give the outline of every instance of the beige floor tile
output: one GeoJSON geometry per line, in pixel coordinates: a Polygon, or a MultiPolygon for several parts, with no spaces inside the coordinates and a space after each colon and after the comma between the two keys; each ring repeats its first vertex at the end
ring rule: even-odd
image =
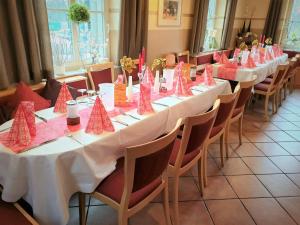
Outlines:
{"type": "Polygon", "coordinates": [[[286,121],[288,121],[280,115],[276,114],[275,114],[271,116],[270,119],[271,122],[275,122],[286,121]]]}
{"type": "Polygon", "coordinates": [[[285,132],[283,131],[265,131],[265,135],[266,134],[275,141],[277,142],[294,141],[296,140],[285,132]]]}
{"type": "Polygon", "coordinates": [[[300,131],[286,131],[288,134],[298,141],[300,141],[300,131]]]}
{"type": "Polygon", "coordinates": [[[272,194],[275,197],[296,196],[300,196],[300,190],[286,175],[282,174],[274,174],[272,175],[259,175],[257,176],[258,178],[272,194]]]}
{"type": "Polygon", "coordinates": [[[296,224],[280,205],[279,205],[275,199],[269,198],[261,198],[259,199],[243,199],[242,201],[245,206],[249,212],[252,216],[257,225],[296,225],[296,224]]]}
{"type": "Polygon", "coordinates": [[[287,151],[292,155],[300,155],[300,142],[281,142],[277,143],[279,144],[287,151]]]}
{"type": "Polygon", "coordinates": [[[213,225],[213,223],[203,201],[192,201],[188,202],[180,202],[179,207],[179,224],[182,225],[213,225]]]}
{"type": "Polygon", "coordinates": [[[279,128],[273,124],[269,122],[252,122],[254,123],[250,123],[256,128],[258,132],[261,131],[265,131],[280,130],[280,128],[279,128]]]}
{"type": "Polygon", "coordinates": [[[142,225],[140,224],[147,225],[166,225],[165,217],[163,207],[163,205],[159,203],[152,203],[148,205],[143,209],[129,219],[130,222],[128,223],[131,225],[142,225]]]}
{"type": "Polygon", "coordinates": [[[266,157],[243,157],[242,159],[246,164],[252,171],[255,174],[267,174],[278,173],[282,173],[282,171],[277,167],[266,157]]]}
{"type": "Polygon", "coordinates": [[[254,144],[250,143],[244,143],[240,146],[237,144],[231,144],[231,148],[241,157],[248,156],[265,156],[254,144]]]}
{"type": "MultiPolygon", "coordinates": [[[[199,200],[203,199],[202,198],[199,191],[198,187],[196,183],[199,182],[193,177],[181,177],[179,183],[179,201],[199,200]]],[[[169,186],[170,200],[174,199],[173,198],[174,184],[174,178],[169,178],[169,186]]]]}
{"type": "MultiPolygon", "coordinates": [[[[219,168],[214,160],[215,159],[209,158],[207,160],[207,176],[218,176],[223,174],[221,170],[219,168]]],[[[191,171],[191,172],[193,176],[198,177],[198,171],[197,167],[193,167],[191,171]]]]}
{"type": "MultiPolygon", "coordinates": [[[[220,157],[220,145],[218,144],[211,144],[209,147],[208,151],[209,155],[210,155],[215,158],[220,157]]],[[[229,157],[239,157],[232,149],[231,147],[230,149],[230,143],[229,145],[229,149],[228,147],[229,153],[229,157]]],[[[225,151],[224,149],[224,153],[225,155],[225,151]]]]}
{"type": "MultiPolygon", "coordinates": [[[[300,122],[293,122],[293,124],[295,124],[300,130],[300,122]]],[[[300,109],[299,108],[299,110],[300,110],[300,109]]]]}
{"type": "Polygon", "coordinates": [[[215,225],[253,225],[255,224],[252,219],[247,212],[240,201],[241,200],[235,199],[231,199],[233,200],[212,200],[206,201],[207,206],[215,225]]]}
{"type": "Polygon", "coordinates": [[[300,174],[286,174],[296,185],[300,188],[300,174]]]}
{"type": "Polygon", "coordinates": [[[112,208],[109,206],[90,206],[89,209],[87,219],[87,224],[90,225],[117,225],[118,223],[118,216],[117,211],[112,208]]]}
{"type": "Polygon", "coordinates": [[[243,175],[239,176],[229,176],[227,177],[236,194],[241,198],[247,198],[266,197],[271,197],[271,195],[254,175],[243,175]]]}
{"type": "Polygon", "coordinates": [[[224,176],[215,176],[213,177],[208,177],[208,186],[204,189],[204,193],[203,198],[206,199],[224,199],[237,198],[236,194],[235,194],[230,185],[224,176]]]}
{"type": "MultiPolygon", "coordinates": [[[[224,160],[224,166],[222,169],[223,174],[226,175],[237,175],[248,174],[252,174],[251,170],[247,167],[245,163],[239,158],[230,158],[224,160]]],[[[219,166],[221,164],[220,160],[218,157],[216,160],[219,166]]]]}
{"type": "Polygon", "coordinates": [[[300,224],[300,197],[289,197],[287,198],[277,198],[277,199],[283,208],[284,207],[287,212],[291,215],[298,224],[300,224]]]}
{"type": "Polygon", "coordinates": [[[300,163],[300,156],[295,156],[295,157],[300,163]]]}
{"type": "MultiPolygon", "coordinates": [[[[256,147],[257,147],[267,156],[271,156],[286,155],[290,155],[289,153],[282,148],[279,144],[275,143],[254,143],[256,147]]],[[[288,143],[287,141],[286,143],[288,143]]]]}
{"type": "Polygon", "coordinates": [[[249,132],[245,133],[245,135],[247,138],[248,139],[252,142],[275,142],[272,139],[263,133],[261,132],[249,132]]]}
{"type": "Polygon", "coordinates": [[[300,162],[293,156],[271,156],[273,157],[268,157],[285,173],[300,173],[300,162]]]}
{"type": "Polygon", "coordinates": [[[69,208],[69,220],[67,224],[68,225],[78,225],[80,224],[79,217],[79,211],[78,207],[71,207],[73,208],[69,208]]]}
{"type": "Polygon", "coordinates": [[[290,122],[273,122],[275,126],[279,127],[281,130],[299,130],[300,128],[294,124],[290,122]]]}
{"type": "MultiPolygon", "coordinates": [[[[228,139],[228,143],[239,143],[239,139],[238,132],[236,131],[231,131],[229,134],[228,139]]],[[[243,135],[242,136],[242,143],[245,143],[250,141],[243,135]]]]}
{"type": "Polygon", "coordinates": [[[300,116],[299,116],[296,114],[284,114],[282,115],[281,116],[281,117],[291,122],[294,122],[292,121],[296,122],[300,122],[300,116]]]}

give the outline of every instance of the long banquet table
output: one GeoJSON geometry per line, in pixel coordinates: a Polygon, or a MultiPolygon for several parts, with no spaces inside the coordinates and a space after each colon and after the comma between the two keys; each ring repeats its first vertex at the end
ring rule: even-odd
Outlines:
{"type": "MultiPolygon", "coordinates": [[[[278,65],[286,62],[288,58],[288,56],[285,52],[283,55],[276,58],[271,61],[267,61],[263,64],[258,64],[257,67],[253,68],[238,68],[236,72],[236,75],[235,80],[238,81],[247,81],[251,80],[256,76],[255,84],[259,83],[265,80],[265,78],[274,73],[275,72],[278,65]]],[[[219,64],[213,64],[213,76],[217,78],[219,64]]]]}
{"type": "MultiPolygon", "coordinates": [[[[152,104],[155,111],[155,113],[144,115],[138,115],[135,108],[129,112],[142,120],[137,120],[127,116],[121,115],[117,116],[118,120],[124,121],[130,126],[126,126],[113,122],[116,132],[106,132],[100,135],[91,135],[82,130],[64,136],[46,144],[41,145],[28,151],[18,154],[12,152],[0,143],[0,183],[3,187],[2,199],[6,201],[13,202],[23,198],[32,206],[34,215],[41,224],[66,224],[69,217],[69,201],[72,195],[77,192],[91,193],[103,179],[111,173],[115,168],[116,160],[123,156],[123,151],[125,147],[143,143],[155,139],[160,135],[171,130],[175,125],[178,118],[193,115],[207,111],[212,105],[219,94],[226,94],[232,92],[228,81],[216,79],[217,83],[215,86],[206,86],[202,84],[195,86],[198,90],[193,90],[193,96],[185,97],[168,96],[155,101],[164,105],[152,104]]],[[[53,108],[36,112],[41,116],[47,119],[56,118],[57,114],[53,113],[53,108]]],[[[12,125],[12,120],[0,126],[0,131],[12,125]]],[[[85,104],[80,107],[90,107],[85,104]]],[[[36,122],[42,122],[38,118],[36,122]]]]}

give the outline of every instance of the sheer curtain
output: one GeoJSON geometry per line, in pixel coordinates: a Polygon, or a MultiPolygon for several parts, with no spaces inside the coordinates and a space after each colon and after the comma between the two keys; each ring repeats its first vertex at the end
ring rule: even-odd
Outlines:
{"type": "Polygon", "coordinates": [[[52,75],[53,69],[51,51],[50,39],[48,27],[48,22],[46,4],[44,0],[28,0],[24,1],[12,0],[0,0],[0,64],[0,89],[4,89],[17,82],[22,81],[29,83],[35,83],[40,82],[42,78],[52,75]]]}

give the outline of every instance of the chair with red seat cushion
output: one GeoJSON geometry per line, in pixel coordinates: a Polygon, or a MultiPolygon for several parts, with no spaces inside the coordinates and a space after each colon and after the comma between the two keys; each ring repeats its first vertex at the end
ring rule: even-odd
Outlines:
{"type": "Polygon", "coordinates": [[[98,90],[98,85],[102,83],[110,83],[114,82],[114,67],[112,62],[108,62],[106,63],[91,65],[88,69],[88,74],[89,80],[91,84],[93,90],[98,90]]]}
{"type": "Polygon", "coordinates": [[[38,225],[38,224],[20,205],[16,203],[12,204],[13,203],[8,203],[4,201],[0,198],[0,224],[7,225],[38,225]]]}
{"type": "MultiPolygon", "coordinates": [[[[239,121],[239,145],[243,144],[242,143],[242,128],[243,116],[247,102],[248,101],[251,99],[252,92],[253,86],[255,82],[256,78],[256,75],[253,80],[249,81],[240,82],[239,84],[241,89],[237,102],[233,111],[233,113],[228,123],[227,130],[225,138],[225,142],[228,143],[228,137],[230,130],[230,125],[236,121],[239,121]]],[[[228,152],[228,145],[226,145],[226,152],[228,152]]]]}
{"type": "Polygon", "coordinates": [[[178,225],[179,221],[178,197],[179,181],[179,177],[194,166],[198,162],[198,173],[200,188],[201,196],[203,193],[203,158],[208,138],[217,114],[220,103],[218,99],[214,105],[212,110],[206,113],[194,116],[188,117],[183,120],[183,125],[182,138],[176,140],[171,156],[168,169],[170,176],[174,177],[174,192],[173,190],[174,197],[173,197],[175,216],[175,225],[178,225]]]}
{"type": "MultiPolygon", "coordinates": [[[[215,121],[212,129],[209,136],[208,144],[210,144],[214,142],[218,139],[220,138],[220,148],[221,166],[225,165],[224,164],[223,152],[224,150],[224,144],[228,145],[227,141],[225,141],[225,137],[226,137],[228,121],[229,121],[233,113],[234,108],[238,99],[240,91],[240,87],[238,84],[232,94],[225,95],[221,95],[219,96],[220,100],[220,107],[215,121]]],[[[228,147],[226,147],[226,155],[228,158],[228,147]]],[[[205,178],[205,184],[207,183],[206,179],[206,175],[205,178]]]]}
{"type": "MultiPolygon", "coordinates": [[[[128,225],[128,218],[130,217],[142,209],[145,205],[149,203],[159,194],[163,191],[164,193],[164,208],[166,219],[166,224],[170,225],[168,190],[168,183],[167,168],[174,144],[176,138],[180,128],[181,120],[179,120],[176,126],[169,134],[150,142],[140,145],[126,148],[125,153],[125,158],[118,160],[116,169],[112,174],[105,178],[91,195],[114,208],[118,211],[118,217],[119,225],[128,225]]],[[[80,199],[80,218],[81,224],[85,224],[85,197],[82,193],[79,195],[80,199]]]]}
{"type": "Polygon", "coordinates": [[[282,81],[284,77],[287,72],[289,65],[287,62],[286,64],[284,64],[278,65],[277,69],[274,75],[270,84],[264,83],[263,82],[259,83],[254,86],[254,94],[266,96],[265,99],[265,118],[268,122],[269,119],[268,110],[269,101],[269,98],[273,96],[272,105],[272,112],[274,113],[276,112],[278,107],[277,94],[280,87],[282,81]]]}
{"type": "Polygon", "coordinates": [[[177,63],[181,62],[181,61],[185,63],[189,63],[189,52],[188,50],[186,51],[180,52],[176,54],[177,62],[177,63]]]}

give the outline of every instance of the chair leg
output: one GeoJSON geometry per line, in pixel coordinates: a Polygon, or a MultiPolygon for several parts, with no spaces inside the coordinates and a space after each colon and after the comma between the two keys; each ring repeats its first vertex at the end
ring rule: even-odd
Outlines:
{"type": "Polygon", "coordinates": [[[166,222],[167,225],[171,225],[170,215],[169,204],[169,195],[168,184],[168,180],[164,189],[164,210],[166,222]]]}
{"type": "Polygon", "coordinates": [[[174,194],[173,198],[174,212],[174,225],[179,225],[179,202],[178,204],[179,200],[178,198],[179,192],[179,176],[175,176],[174,181],[174,194]]]}
{"type": "Polygon", "coordinates": [[[228,138],[230,131],[230,125],[231,125],[229,122],[225,130],[225,148],[226,156],[227,160],[229,156],[229,147],[228,138]]]}
{"type": "Polygon", "coordinates": [[[242,133],[243,123],[242,125],[243,121],[243,114],[239,119],[238,123],[239,129],[238,134],[239,132],[239,146],[243,145],[242,144],[242,133]]]}
{"type": "Polygon", "coordinates": [[[207,145],[205,149],[204,147],[204,152],[202,153],[204,153],[202,157],[203,157],[203,167],[204,183],[204,187],[208,186],[207,185],[207,157],[209,144],[208,147],[207,145]]]}
{"type": "Polygon", "coordinates": [[[286,99],[287,91],[288,81],[284,83],[283,88],[283,93],[284,91],[283,95],[284,93],[283,99],[285,100],[286,99]]]}
{"type": "Polygon", "coordinates": [[[125,210],[124,212],[125,209],[120,209],[120,211],[118,213],[118,225],[128,225],[128,218],[125,214],[125,210]]]}
{"type": "Polygon", "coordinates": [[[85,205],[85,194],[81,193],[79,193],[79,213],[80,225],[85,225],[86,223],[85,205]]]}
{"type": "Polygon", "coordinates": [[[204,157],[202,156],[198,161],[198,180],[200,189],[200,193],[202,197],[203,196],[204,186],[204,168],[203,170],[204,164],[204,157]]]}
{"type": "Polygon", "coordinates": [[[276,96],[279,96],[275,93],[274,93],[272,101],[272,114],[275,114],[276,112],[277,105],[278,101],[278,97],[276,96]]]}
{"type": "Polygon", "coordinates": [[[265,113],[265,117],[266,121],[269,121],[268,109],[269,99],[269,95],[266,95],[265,100],[265,107],[264,105],[265,110],[264,108],[265,113]]]}
{"type": "Polygon", "coordinates": [[[220,151],[221,163],[221,167],[225,166],[224,165],[224,153],[223,155],[224,151],[224,141],[225,137],[224,139],[224,133],[223,133],[220,138],[220,151]]]}

